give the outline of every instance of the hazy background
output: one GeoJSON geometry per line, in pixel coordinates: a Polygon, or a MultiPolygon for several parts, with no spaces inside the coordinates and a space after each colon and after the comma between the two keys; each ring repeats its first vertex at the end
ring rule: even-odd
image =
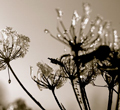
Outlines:
{"type": "MultiPolygon", "coordinates": [[[[32,65],[34,68],[34,72],[38,72],[37,71],[36,63],[40,61],[50,64],[48,59],[46,58],[51,57],[56,58],[63,54],[65,46],[44,33],[45,28],[49,29],[55,36],[57,33],[56,29],[57,21],[56,19],[57,15],[55,9],[60,8],[64,13],[63,21],[68,29],[71,22],[71,18],[74,10],[75,10],[79,11],[77,12],[82,15],[82,3],[84,2],[88,2],[91,4],[92,8],[91,19],[95,18],[98,13],[102,16],[103,16],[104,20],[109,20],[113,22],[113,27],[118,30],[118,34],[120,35],[120,0],[0,0],[0,29],[2,29],[8,26],[12,27],[20,33],[30,37],[31,40],[30,47],[29,51],[25,57],[25,58],[16,60],[11,62],[11,64],[14,70],[21,81],[31,94],[48,110],[57,110],[59,109],[52,95],[51,91],[47,90],[39,91],[35,83],[31,80],[29,67],[32,65]]],[[[3,70],[5,71],[0,71],[0,103],[6,105],[11,102],[18,98],[22,98],[26,101],[27,105],[33,108],[33,110],[39,110],[38,106],[29,98],[19,85],[14,78],[12,74],[11,75],[11,80],[12,80],[11,84],[8,84],[8,75],[7,70],[3,70]]],[[[107,106],[107,104],[108,92],[106,88],[97,88],[90,85],[86,87],[88,95],[88,96],[92,110],[106,110],[107,106]]],[[[56,90],[56,94],[57,94],[59,100],[63,103],[67,110],[78,110],[78,106],[75,99],[72,89],[69,83],[69,81],[65,86],[58,90],[56,90]]],[[[96,81],[97,84],[104,84],[104,83],[101,77],[99,77],[96,81]]],[[[113,100],[114,104],[116,103],[116,100],[113,100]]]]}

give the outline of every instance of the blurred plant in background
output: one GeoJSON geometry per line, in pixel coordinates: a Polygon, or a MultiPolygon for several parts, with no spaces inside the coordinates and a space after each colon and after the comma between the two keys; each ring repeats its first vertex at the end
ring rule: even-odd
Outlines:
{"type": "Polygon", "coordinates": [[[33,110],[29,107],[28,107],[23,99],[18,99],[13,102],[4,107],[5,106],[0,105],[0,110],[33,110]]]}
{"type": "Polygon", "coordinates": [[[28,107],[23,99],[18,99],[13,102],[14,103],[9,104],[6,110],[33,110],[29,107],[28,107]]]}

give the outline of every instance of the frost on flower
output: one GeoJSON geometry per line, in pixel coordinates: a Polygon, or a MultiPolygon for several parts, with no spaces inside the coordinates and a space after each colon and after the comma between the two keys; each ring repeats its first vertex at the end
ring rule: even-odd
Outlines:
{"type": "Polygon", "coordinates": [[[49,89],[51,90],[56,88],[57,89],[63,86],[66,81],[66,77],[65,79],[64,75],[63,71],[62,71],[59,69],[55,71],[48,65],[46,64],[44,64],[40,62],[38,64],[37,62],[38,69],[36,77],[34,74],[33,76],[32,67],[31,68],[31,75],[32,79],[36,82],[40,90],[42,90],[42,88],[49,89]]]}
{"type": "Polygon", "coordinates": [[[6,27],[5,29],[1,30],[0,43],[0,68],[1,70],[6,68],[6,64],[10,62],[12,60],[20,57],[24,57],[28,50],[29,46],[30,39],[26,36],[21,34],[18,34],[16,30],[15,32],[11,27],[6,27]]]}

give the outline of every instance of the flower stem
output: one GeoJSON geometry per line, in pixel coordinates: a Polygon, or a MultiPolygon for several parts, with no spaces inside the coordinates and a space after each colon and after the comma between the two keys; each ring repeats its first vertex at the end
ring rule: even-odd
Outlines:
{"type": "MultiPolygon", "coordinates": [[[[82,99],[84,104],[85,110],[89,110],[87,105],[86,98],[84,93],[85,91],[83,86],[82,88],[82,83],[80,82],[79,85],[81,92],[82,99]]],[[[81,81],[80,79],[79,77],[79,81],[81,81]]]]}
{"type": "Polygon", "coordinates": [[[87,96],[85,89],[85,86],[83,89],[85,98],[87,102],[88,109],[91,110],[89,103],[87,96]]]}
{"type": "Polygon", "coordinates": [[[112,99],[113,93],[113,89],[109,88],[109,95],[108,102],[108,106],[107,110],[111,110],[112,106],[112,99]]]}
{"type": "Polygon", "coordinates": [[[55,92],[56,91],[52,90],[53,95],[60,109],[60,110],[64,110],[63,109],[58,100],[55,94],[55,92]]]}
{"type": "Polygon", "coordinates": [[[116,110],[119,110],[120,108],[120,80],[118,86],[118,90],[117,101],[116,106],[116,110]]]}
{"type": "Polygon", "coordinates": [[[85,88],[84,90],[85,85],[83,83],[80,78],[80,67],[79,69],[80,63],[79,61],[78,58],[79,60],[78,55],[78,50],[76,50],[75,53],[75,57],[76,57],[75,61],[77,69],[77,73],[76,71],[79,83],[79,86],[81,94],[82,100],[84,105],[84,109],[86,110],[90,110],[89,109],[87,105],[87,101],[86,103],[87,94],[85,97],[84,91],[85,93],[85,88]]]}
{"type": "Polygon", "coordinates": [[[43,110],[45,110],[39,102],[29,93],[20,81],[11,67],[9,63],[7,63],[8,66],[13,74],[15,78],[18,82],[22,88],[33,101],[43,110]]]}
{"type": "Polygon", "coordinates": [[[78,98],[77,94],[75,90],[73,80],[71,80],[72,87],[77,101],[81,110],[82,110],[82,108],[80,104],[80,102],[78,98]]]}

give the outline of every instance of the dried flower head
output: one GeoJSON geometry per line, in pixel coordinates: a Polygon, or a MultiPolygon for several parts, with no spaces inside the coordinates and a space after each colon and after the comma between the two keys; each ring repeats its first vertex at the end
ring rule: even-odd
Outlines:
{"type": "MultiPolygon", "coordinates": [[[[26,36],[21,34],[18,34],[17,31],[12,30],[12,28],[10,27],[6,27],[5,29],[1,30],[0,46],[0,70],[2,70],[6,68],[8,63],[13,60],[20,57],[24,57],[28,50],[29,46],[30,39],[26,36]]],[[[10,83],[10,78],[9,81],[10,83]]]]}
{"type": "Polygon", "coordinates": [[[65,74],[67,78],[70,78],[72,80],[76,78],[77,76],[77,69],[74,59],[73,61],[73,56],[69,54],[65,55],[64,55],[60,58],[60,62],[64,65],[62,67],[60,64],[61,68],[65,74]]]}
{"type": "Polygon", "coordinates": [[[40,90],[42,90],[42,88],[48,89],[52,90],[56,88],[57,89],[63,86],[66,81],[66,77],[65,79],[63,71],[59,69],[56,71],[53,70],[49,65],[41,63],[42,62],[38,62],[37,64],[38,68],[38,71],[36,76],[34,76],[32,70],[32,66],[31,69],[31,75],[32,79],[36,82],[40,90]]]}

